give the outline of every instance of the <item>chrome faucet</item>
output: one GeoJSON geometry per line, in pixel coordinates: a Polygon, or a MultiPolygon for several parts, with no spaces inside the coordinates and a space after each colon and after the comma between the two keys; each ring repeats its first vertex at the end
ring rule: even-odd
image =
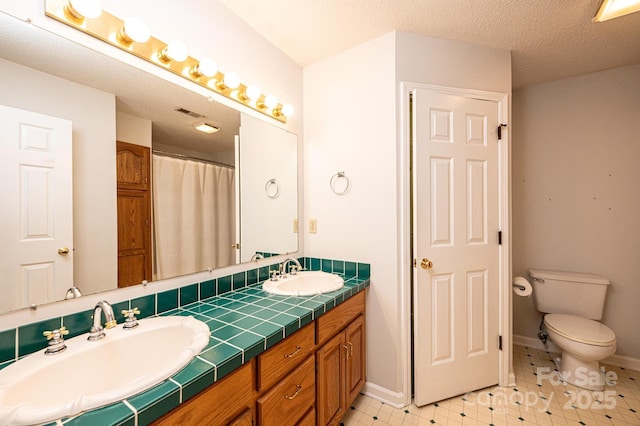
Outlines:
{"type": "Polygon", "coordinates": [[[294,275],[299,271],[304,269],[300,263],[296,258],[290,257],[291,258],[287,258],[281,265],[281,269],[280,267],[282,277],[286,277],[287,273],[291,272],[291,275],[294,275]],[[291,271],[287,271],[287,266],[290,261],[294,263],[293,267],[291,267],[291,271]]]}
{"type": "Polygon", "coordinates": [[[71,286],[67,291],[64,299],[66,300],[75,298],[83,296],[79,288],[75,286],[71,286]]]}
{"type": "Polygon", "coordinates": [[[265,257],[260,253],[256,253],[251,257],[250,261],[258,261],[258,259],[262,259],[265,257]]]}
{"type": "Polygon", "coordinates": [[[88,340],[93,341],[99,340],[105,337],[104,328],[109,329],[115,327],[117,324],[113,310],[110,304],[106,301],[102,300],[95,305],[93,315],[93,322],[88,340]],[[105,317],[105,326],[103,327],[101,323],[101,319],[103,312],[105,317]]]}

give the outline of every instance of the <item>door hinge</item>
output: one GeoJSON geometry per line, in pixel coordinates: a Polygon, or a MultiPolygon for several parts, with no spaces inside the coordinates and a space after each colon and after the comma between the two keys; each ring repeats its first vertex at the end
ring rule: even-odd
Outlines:
{"type": "Polygon", "coordinates": [[[503,336],[499,335],[498,342],[498,348],[501,352],[502,348],[502,337],[503,336]]]}
{"type": "Polygon", "coordinates": [[[502,231],[500,231],[502,230],[498,231],[498,244],[501,245],[502,245],[502,231]]]}
{"type": "Polygon", "coordinates": [[[499,124],[498,129],[497,127],[497,132],[498,140],[502,140],[502,130],[503,126],[505,129],[507,126],[507,124],[499,124]]]}

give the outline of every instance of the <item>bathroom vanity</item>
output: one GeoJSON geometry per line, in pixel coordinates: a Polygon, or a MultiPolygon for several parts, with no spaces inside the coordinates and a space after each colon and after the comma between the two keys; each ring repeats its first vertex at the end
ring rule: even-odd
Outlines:
{"type": "Polygon", "coordinates": [[[365,381],[365,290],[356,294],[272,347],[153,423],[157,425],[187,424],[274,425],[296,424],[301,425],[320,425],[338,424],[350,404],[355,400],[365,381]]]}

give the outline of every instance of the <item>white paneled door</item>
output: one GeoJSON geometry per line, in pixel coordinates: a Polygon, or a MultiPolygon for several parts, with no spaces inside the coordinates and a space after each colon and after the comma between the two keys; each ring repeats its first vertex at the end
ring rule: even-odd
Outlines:
{"type": "Polygon", "coordinates": [[[499,256],[498,233],[499,229],[498,180],[498,102],[419,89],[413,93],[413,147],[414,305],[414,380],[416,405],[423,405],[496,384],[499,380],[498,322],[499,318],[499,256]]]}
{"type": "Polygon", "coordinates": [[[0,197],[1,201],[0,216],[2,227],[0,234],[0,245],[3,249],[0,258],[0,276],[3,292],[0,298],[0,312],[36,304],[64,299],[67,288],[73,286],[72,166],[72,127],[70,121],[0,105],[0,143],[3,151],[0,157],[0,197]]]}

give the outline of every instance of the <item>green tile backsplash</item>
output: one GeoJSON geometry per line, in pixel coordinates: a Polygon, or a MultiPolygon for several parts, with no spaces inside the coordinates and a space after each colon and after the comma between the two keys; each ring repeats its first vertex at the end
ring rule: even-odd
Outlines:
{"type": "Polygon", "coordinates": [[[0,363],[14,359],[16,355],[16,329],[12,329],[0,332],[0,363]]]}
{"type": "Polygon", "coordinates": [[[26,325],[18,328],[18,339],[19,343],[18,348],[18,357],[41,350],[47,346],[47,341],[43,334],[43,332],[60,328],[62,325],[62,318],[54,318],[51,319],[26,325]]]}

